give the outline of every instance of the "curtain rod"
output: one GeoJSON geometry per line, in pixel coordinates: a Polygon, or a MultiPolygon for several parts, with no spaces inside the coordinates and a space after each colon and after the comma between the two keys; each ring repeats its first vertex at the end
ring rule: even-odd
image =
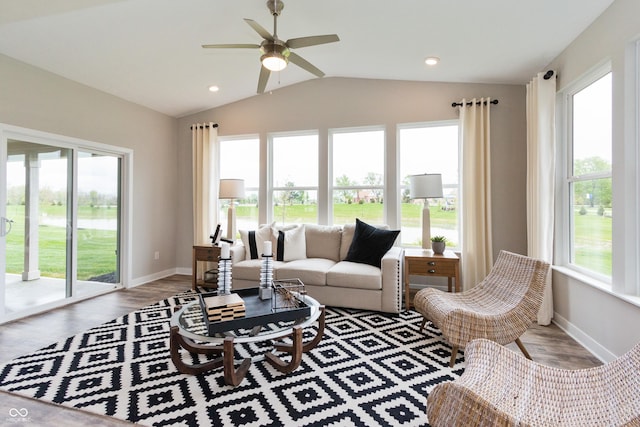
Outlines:
{"type": "MultiPolygon", "coordinates": [[[[453,107],[460,106],[464,105],[461,103],[457,103],[455,102],[450,105],[453,107]]],[[[490,104],[496,105],[499,101],[496,99],[490,101],[490,104]]],[[[476,105],[479,105],[482,103],[482,104],[486,105],[487,102],[486,101],[482,102],[477,100],[476,105]]],[[[472,102],[467,102],[466,104],[467,106],[471,106],[472,104],[472,102]]]]}
{"type": "MultiPolygon", "coordinates": [[[[206,128],[210,128],[208,127],[217,128],[218,126],[218,124],[210,124],[212,125],[207,124],[205,125],[200,125],[197,127],[201,129],[206,128]]],[[[192,130],[193,130],[194,126],[193,125],[189,128],[192,130]]]]}
{"type": "Polygon", "coordinates": [[[543,77],[545,80],[549,80],[554,74],[554,71],[552,70],[548,70],[543,77]]]}

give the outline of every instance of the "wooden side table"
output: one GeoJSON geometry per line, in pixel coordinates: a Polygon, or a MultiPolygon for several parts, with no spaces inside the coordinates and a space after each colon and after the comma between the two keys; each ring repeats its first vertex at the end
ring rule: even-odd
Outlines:
{"type": "Polygon", "coordinates": [[[192,266],[192,289],[196,290],[197,286],[201,286],[204,285],[204,280],[198,280],[197,275],[197,270],[198,262],[215,262],[217,263],[220,256],[220,252],[221,250],[219,246],[205,245],[193,245],[192,266]]]}
{"type": "Polygon", "coordinates": [[[452,292],[452,280],[455,280],[455,292],[459,292],[461,287],[460,274],[459,259],[453,251],[447,250],[442,255],[434,254],[432,250],[428,249],[405,249],[404,256],[404,276],[405,298],[405,306],[408,311],[411,307],[410,290],[410,275],[448,277],[448,291],[452,292]]]}

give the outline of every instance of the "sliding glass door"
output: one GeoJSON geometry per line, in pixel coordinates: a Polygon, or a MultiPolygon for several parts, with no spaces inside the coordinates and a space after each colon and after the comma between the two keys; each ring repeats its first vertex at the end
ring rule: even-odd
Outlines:
{"type": "Polygon", "coordinates": [[[77,208],[77,274],[78,284],[76,288],[77,294],[90,293],[95,289],[110,284],[116,284],[120,282],[120,276],[118,256],[119,252],[120,192],[120,167],[121,159],[117,157],[80,151],[78,155],[78,162],[77,185],[78,189],[77,208]]]}
{"type": "Polygon", "coordinates": [[[36,138],[2,138],[1,160],[6,174],[0,174],[0,255],[4,271],[0,271],[1,299],[0,318],[15,318],[61,304],[71,298],[81,298],[101,293],[120,286],[120,243],[122,168],[122,157],[74,147],[36,138]]]}

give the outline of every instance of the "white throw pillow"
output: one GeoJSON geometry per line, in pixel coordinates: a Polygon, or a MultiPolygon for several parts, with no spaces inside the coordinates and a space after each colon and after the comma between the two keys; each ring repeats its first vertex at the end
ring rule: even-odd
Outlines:
{"type": "Polygon", "coordinates": [[[239,230],[241,239],[245,248],[245,259],[261,259],[262,257],[265,241],[271,241],[272,233],[272,229],[270,225],[262,225],[256,230],[239,230]]]}
{"type": "Polygon", "coordinates": [[[288,230],[274,230],[273,234],[275,242],[275,248],[274,255],[276,261],[290,261],[307,258],[306,253],[306,242],[304,225],[300,225],[288,230]]]}

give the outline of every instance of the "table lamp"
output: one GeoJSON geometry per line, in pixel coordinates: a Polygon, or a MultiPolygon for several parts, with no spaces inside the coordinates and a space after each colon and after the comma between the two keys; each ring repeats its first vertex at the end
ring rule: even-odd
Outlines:
{"type": "Polygon", "coordinates": [[[221,179],[219,186],[219,199],[230,199],[230,202],[228,210],[228,216],[227,239],[235,241],[236,233],[236,224],[234,200],[237,199],[241,199],[245,197],[244,180],[242,179],[221,179]]]}
{"type": "Polygon", "coordinates": [[[428,199],[433,198],[443,198],[442,181],[441,174],[422,174],[409,176],[410,196],[411,199],[424,199],[424,205],[422,213],[422,248],[426,249],[430,248],[430,215],[428,199]]]}

